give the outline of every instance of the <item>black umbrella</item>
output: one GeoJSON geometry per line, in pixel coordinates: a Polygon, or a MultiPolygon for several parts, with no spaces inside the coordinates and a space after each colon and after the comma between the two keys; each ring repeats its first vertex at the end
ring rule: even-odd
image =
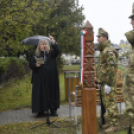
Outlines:
{"type": "Polygon", "coordinates": [[[51,44],[50,39],[47,37],[39,35],[35,36],[26,38],[21,41],[21,44],[28,45],[38,45],[38,44],[41,39],[45,39],[48,40],[50,46],[51,44]]]}

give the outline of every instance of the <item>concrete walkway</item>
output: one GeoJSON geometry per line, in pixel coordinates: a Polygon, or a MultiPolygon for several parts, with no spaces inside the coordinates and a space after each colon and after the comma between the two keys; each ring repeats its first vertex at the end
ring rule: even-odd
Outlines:
{"type": "MultiPolygon", "coordinates": [[[[31,109],[21,109],[19,110],[14,110],[10,111],[0,112],[0,125],[15,123],[20,122],[24,122],[37,121],[45,119],[44,117],[38,117],[37,119],[36,114],[32,114],[31,109]]],[[[69,106],[67,105],[64,105],[60,106],[60,109],[58,109],[58,117],[69,117],[69,106]]],[[[77,110],[77,115],[81,115],[81,107],[78,107],[77,110]]],[[[101,106],[97,105],[97,116],[100,112],[100,107],[101,106]]],[[[124,110],[125,109],[125,105],[123,102],[121,105],[121,110],[124,110]]],[[[73,106],[71,111],[72,115],[73,117],[74,115],[74,110],[73,106]]],[[[120,109],[120,106],[117,107],[120,109]]]]}

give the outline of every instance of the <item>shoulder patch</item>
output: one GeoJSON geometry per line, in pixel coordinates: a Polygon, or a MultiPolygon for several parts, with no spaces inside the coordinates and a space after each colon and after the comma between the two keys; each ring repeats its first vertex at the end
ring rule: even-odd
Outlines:
{"type": "Polygon", "coordinates": [[[110,59],[112,60],[109,60],[109,64],[114,64],[114,60],[110,59]]]}
{"type": "Polygon", "coordinates": [[[112,56],[114,52],[112,51],[114,50],[109,50],[108,49],[107,54],[112,56]]]}
{"type": "Polygon", "coordinates": [[[108,54],[113,54],[113,51],[111,50],[107,51],[110,53],[108,54]]]}

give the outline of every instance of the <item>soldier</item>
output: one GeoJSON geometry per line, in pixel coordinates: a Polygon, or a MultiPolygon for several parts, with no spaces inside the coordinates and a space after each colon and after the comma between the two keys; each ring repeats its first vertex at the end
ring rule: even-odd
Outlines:
{"type": "Polygon", "coordinates": [[[132,10],[132,14],[129,18],[131,19],[131,23],[133,28],[133,30],[129,31],[130,32],[125,33],[125,35],[127,39],[131,45],[132,46],[132,50],[130,54],[129,55],[128,65],[125,73],[125,76],[123,84],[123,92],[124,98],[126,105],[126,110],[130,118],[130,122],[131,120],[130,125],[132,126],[132,130],[130,126],[130,128],[128,133],[131,134],[131,133],[134,134],[134,3],[133,2],[132,10]]]}
{"type": "Polygon", "coordinates": [[[97,37],[98,37],[97,41],[99,42],[98,49],[100,52],[100,56],[99,61],[96,67],[96,77],[97,83],[100,83],[101,85],[102,100],[104,105],[104,106],[108,113],[107,115],[108,119],[108,123],[107,123],[103,125],[101,127],[106,129],[105,132],[108,133],[116,131],[120,128],[117,127],[118,117],[118,110],[116,100],[116,93],[117,75],[117,68],[118,58],[118,54],[114,48],[112,47],[110,42],[108,39],[108,34],[104,29],[100,28],[99,27],[99,31],[97,37]]]}

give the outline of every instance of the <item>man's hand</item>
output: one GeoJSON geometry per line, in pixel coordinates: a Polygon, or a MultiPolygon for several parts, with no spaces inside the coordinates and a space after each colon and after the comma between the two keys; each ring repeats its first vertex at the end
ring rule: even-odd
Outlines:
{"type": "Polygon", "coordinates": [[[40,67],[41,65],[38,61],[36,64],[36,67],[40,67]]]}

